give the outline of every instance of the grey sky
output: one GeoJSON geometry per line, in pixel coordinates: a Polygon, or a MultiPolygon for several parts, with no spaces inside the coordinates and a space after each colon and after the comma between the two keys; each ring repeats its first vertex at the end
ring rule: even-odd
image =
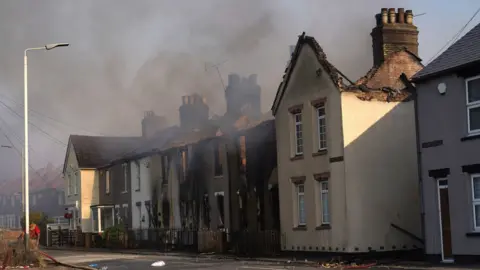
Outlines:
{"type": "MultiPolygon", "coordinates": [[[[473,13],[479,3],[474,0],[446,1],[400,1],[370,0],[366,1],[288,0],[218,0],[152,1],[102,0],[65,1],[45,0],[41,1],[9,0],[0,3],[0,94],[0,99],[22,115],[22,90],[23,84],[22,53],[25,48],[52,42],[70,42],[72,47],[45,52],[34,52],[29,55],[30,89],[30,105],[33,110],[68,124],[64,125],[32,112],[31,121],[65,144],[70,133],[88,134],[131,135],[140,134],[140,121],[145,110],[153,109],[156,113],[167,116],[173,125],[177,122],[180,96],[195,92],[205,95],[213,113],[220,114],[225,111],[224,96],[219,78],[214,69],[205,70],[205,64],[227,61],[220,67],[225,82],[228,73],[235,72],[246,75],[256,72],[263,92],[262,99],[263,112],[268,110],[288,59],[288,46],[295,43],[302,30],[315,37],[326,52],[331,62],[354,80],[363,74],[372,66],[370,29],[374,26],[374,15],[383,7],[404,7],[418,13],[428,13],[413,20],[420,30],[420,57],[427,60],[455,34],[473,13]]],[[[37,169],[50,161],[57,165],[63,162],[65,148],[31,126],[32,165],[37,169]]],[[[1,116],[8,124],[0,123],[1,129],[21,148],[21,143],[14,134],[23,138],[22,120],[0,104],[1,116]]],[[[0,179],[19,175],[20,165],[18,156],[11,149],[0,149],[2,175],[0,179]]],[[[10,144],[2,134],[0,144],[10,144]]],[[[478,17],[468,29],[479,22],[478,17]]]]}

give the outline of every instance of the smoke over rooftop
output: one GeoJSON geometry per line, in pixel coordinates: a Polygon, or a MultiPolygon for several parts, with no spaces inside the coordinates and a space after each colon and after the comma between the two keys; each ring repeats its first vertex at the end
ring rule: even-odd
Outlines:
{"type": "MultiPolygon", "coordinates": [[[[224,82],[231,71],[243,75],[258,74],[258,83],[262,88],[262,110],[266,111],[270,106],[289,56],[289,47],[303,31],[315,36],[328,55],[330,61],[346,74],[354,78],[359,77],[371,67],[372,48],[370,32],[375,25],[375,14],[383,7],[397,6],[391,1],[300,1],[278,0],[250,1],[221,0],[189,1],[165,1],[145,0],[141,1],[113,0],[56,1],[52,0],[37,1],[15,0],[0,3],[0,88],[0,100],[7,102],[5,96],[21,104],[9,103],[17,112],[21,113],[23,79],[22,56],[23,49],[53,42],[70,42],[72,47],[45,52],[31,52],[29,60],[30,106],[35,111],[82,129],[63,126],[47,121],[39,115],[32,115],[32,122],[66,144],[69,133],[85,133],[84,129],[100,134],[117,135],[140,135],[143,112],[152,109],[159,115],[165,115],[171,124],[178,123],[178,108],[181,104],[181,96],[197,92],[205,97],[212,114],[223,114],[225,110],[225,97],[223,87],[216,70],[211,66],[218,63],[224,82]]],[[[65,149],[32,128],[31,135],[33,166],[42,166],[49,161],[62,163],[65,149]]],[[[22,121],[2,107],[2,117],[10,124],[10,128],[1,126],[19,148],[22,144],[12,136],[12,130],[21,135],[23,131],[22,121]]],[[[10,158],[2,168],[18,176],[20,164],[16,157],[4,150],[0,155],[6,159],[10,158]]],[[[2,137],[2,144],[8,144],[2,137]]]]}

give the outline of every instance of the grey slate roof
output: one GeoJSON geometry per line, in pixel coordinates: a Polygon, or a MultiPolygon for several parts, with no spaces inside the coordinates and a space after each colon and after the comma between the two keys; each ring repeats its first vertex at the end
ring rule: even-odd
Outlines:
{"type": "Polygon", "coordinates": [[[436,58],[423,69],[413,76],[413,81],[417,81],[438,75],[440,73],[460,67],[473,62],[480,61],[480,24],[478,24],[436,58]]]}
{"type": "Polygon", "coordinates": [[[80,168],[97,168],[107,164],[122,155],[131,151],[140,146],[143,141],[144,141],[142,137],[117,137],[95,136],[71,135],[69,139],[74,149],[78,164],[80,168]]]}

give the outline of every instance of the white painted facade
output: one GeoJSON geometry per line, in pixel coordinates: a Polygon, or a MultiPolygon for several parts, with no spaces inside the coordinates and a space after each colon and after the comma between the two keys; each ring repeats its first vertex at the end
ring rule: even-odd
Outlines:
{"type": "Polygon", "coordinates": [[[152,198],[152,188],[150,168],[151,159],[150,157],[146,157],[141,159],[132,161],[130,162],[131,170],[131,195],[132,209],[131,207],[132,215],[132,229],[142,229],[149,228],[149,218],[148,209],[145,202],[151,202],[152,198]]]}

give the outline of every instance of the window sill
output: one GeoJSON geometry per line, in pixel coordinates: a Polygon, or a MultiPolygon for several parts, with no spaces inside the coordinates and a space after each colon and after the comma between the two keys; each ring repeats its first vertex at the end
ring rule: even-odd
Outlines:
{"type": "Polygon", "coordinates": [[[466,232],[466,237],[480,237],[480,232],[468,232],[467,234],[466,232]]]}
{"type": "Polygon", "coordinates": [[[331,228],[330,224],[323,224],[321,225],[316,227],[315,230],[327,230],[331,229],[331,228]]]}
{"type": "Polygon", "coordinates": [[[460,141],[467,141],[480,139],[480,134],[470,134],[472,135],[467,135],[467,136],[460,139],[460,141]]]}
{"type": "Polygon", "coordinates": [[[290,158],[291,161],[299,160],[303,160],[304,157],[303,154],[301,155],[296,155],[290,158]]]}
{"type": "Polygon", "coordinates": [[[127,194],[129,192],[127,191],[122,191],[121,194],[127,194]]]}
{"type": "Polygon", "coordinates": [[[293,228],[293,231],[307,231],[307,229],[306,225],[298,225],[298,226],[293,228]]]}
{"type": "Polygon", "coordinates": [[[324,150],[319,150],[311,155],[314,157],[317,156],[322,156],[328,154],[328,153],[327,149],[322,149],[324,150]]]}

